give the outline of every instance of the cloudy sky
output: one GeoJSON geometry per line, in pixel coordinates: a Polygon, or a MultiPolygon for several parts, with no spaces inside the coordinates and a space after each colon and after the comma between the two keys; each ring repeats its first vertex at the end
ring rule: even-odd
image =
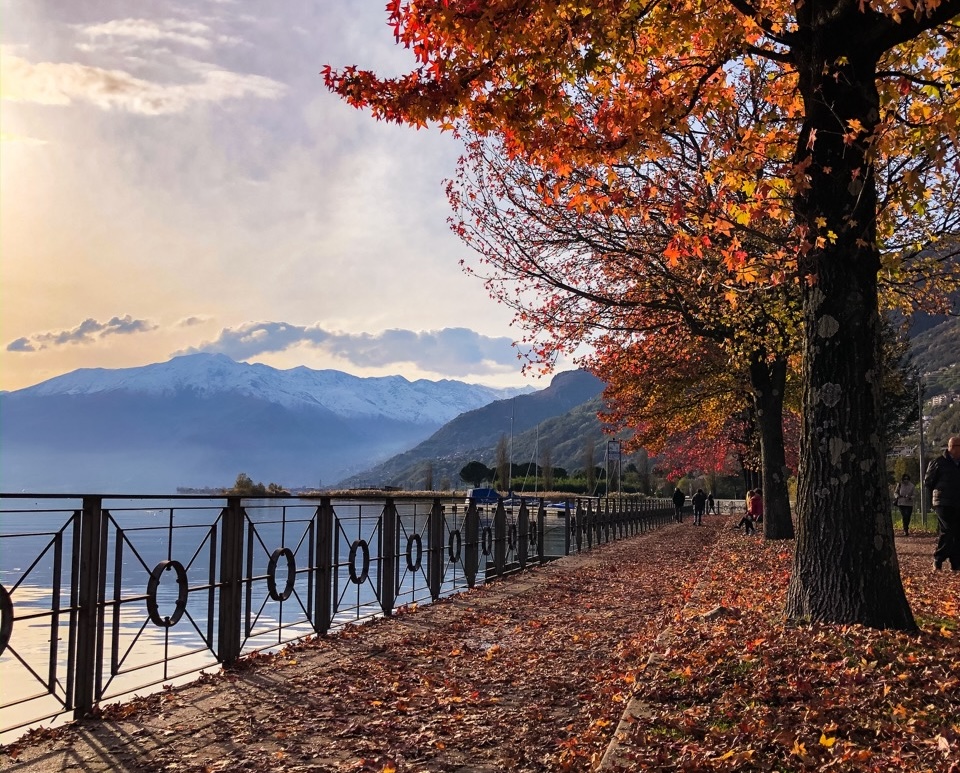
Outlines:
{"type": "Polygon", "coordinates": [[[265,3],[248,0],[70,0],[0,0],[2,68],[0,246],[0,389],[17,389],[80,367],[127,367],[162,361],[182,352],[210,351],[280,367],[334,368],[359,375],[403,374],[409,378],[451,378],[498,385],[523,384],[508,311],[487,298],[480,281],[461,274],[458,261],[470,254],[447,228],[443,179],[452,176],[459,147],[448,135],[378,123],[326,92],[319,74],[324,64],[371,66],[386,74],[410,67],[410,54],[394,45],[381,0],[323,0],[265,3]]]}

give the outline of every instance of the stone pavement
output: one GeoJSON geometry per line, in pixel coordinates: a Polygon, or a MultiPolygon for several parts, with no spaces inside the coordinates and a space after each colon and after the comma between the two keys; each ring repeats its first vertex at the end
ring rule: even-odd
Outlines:
{"type": "Polygon", "coordinates": [[[698,529],[689,520],[560,560],[395,617],[360,626],[268,656],[249,658],[235,669],[104,710],[102,716],[41,733],[0,750],[0,770],[21,772],[162,770],[203,772],[219,770],[334,771],[490,771],[587,770],[600,764],[630,695],[622,674],[644,662],[696,586],[726,518],[708,517],[698,529]]]}

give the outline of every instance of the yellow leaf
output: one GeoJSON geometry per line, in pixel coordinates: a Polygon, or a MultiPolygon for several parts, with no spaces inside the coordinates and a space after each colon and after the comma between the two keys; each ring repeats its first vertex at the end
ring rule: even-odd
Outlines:
{"type": "Polygon", "coordinates": [[[805,756],[807,752],[804,744],[799,742],[800,741],[795,740],[791,753],[800,756],[805,756]]]}
{"type": "Polygon", "coordinates": [[[822,733],[819,741],[820,745],[830,749],[834,745],[836,741],[836,737],[828,737],[822,733]]]}

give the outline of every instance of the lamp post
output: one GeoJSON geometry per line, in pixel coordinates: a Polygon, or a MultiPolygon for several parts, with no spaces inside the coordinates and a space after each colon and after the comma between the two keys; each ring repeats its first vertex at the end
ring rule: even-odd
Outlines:
{"type": "Polygon", "coordinates": [[[919,465],[920,469],[919,476],[921,521],[925,532],[926,529],[926,495],[924,483],[924,428],[923,405],[923,387],[922,380],[918,378],[919,429],[919,465]]]}

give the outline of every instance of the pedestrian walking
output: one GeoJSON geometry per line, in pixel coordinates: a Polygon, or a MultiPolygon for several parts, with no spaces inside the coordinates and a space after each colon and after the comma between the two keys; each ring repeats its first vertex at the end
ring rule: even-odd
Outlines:
{"type": "Polygon", "coordinates": [[[676,522],[682,522],[682,511],[686,496],[683,491],[682,492],[678,486],[671,497],[674,505],[675,511],[674,517],[676,522]]]}
{"type": "Polygon", "coordinates": [[[909,474],[904,474],[894,490],[895,503],[900,512],[904,537],[909,536],[909,528],[913,510],[914,504],[915,485],[911,481],[909,474]]]}
{"type": "Polygon", "coordinates": [[[932,493],[932,506],[937,515],[939,536],[934,555],[934,570],[940,570],[945,561],[949,561],[953,571],[960,571],[960,436],[949,437],[947,448],[943,455],[931,461],[925,474],[924,481],[926,486],[932,493]]]}
{"type": "Polygon", "coordinates": [[[707,501],[707,496],[702,488],[698,488],[696,493],[693,495],[692,500],[694,519],[694,525],[703,526],[702,521],[707,501]]]}
{"type": "Polygon", "coordinates": [[[707,494],[707,513],[718,514],[717,507],[714,495],[712,491],[707,494]]]}

